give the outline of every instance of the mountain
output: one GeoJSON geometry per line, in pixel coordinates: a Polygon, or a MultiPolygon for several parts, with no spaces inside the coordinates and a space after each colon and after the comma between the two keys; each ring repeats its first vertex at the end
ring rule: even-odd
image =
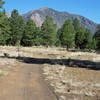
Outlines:
{"type": "MultiPolygon", "coordinates": [[[[70,18],[72,21],[76,18],[78,18],[81,23],[82,24],[87,28],[91,30],[93,34],[95,32],[97,25],[97,24],[90,20],[82,16],[75,14],[71,14],[67,12],[60,12],[50,8],[44,7],[45,8],[41,8],[37,10],[33,10],[28,12],[28,13],[22,15],[24,20],[27,21],[30,17],[36,24],[36,25],[40,27],[44,21],[46,16],[49,16],[53,18],[55,24],[57,24],[57,29],[58,29],[63,25],[66,20],[66,19],[70,18]]],[[[10,15],[9,13],[8,15],[10,15]]]]}

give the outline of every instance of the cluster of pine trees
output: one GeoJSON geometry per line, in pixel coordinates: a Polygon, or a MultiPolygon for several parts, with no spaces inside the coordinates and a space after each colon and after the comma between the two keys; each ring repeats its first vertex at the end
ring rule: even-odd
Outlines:
{"type": "Polygon", "coordinates": [[[92,34],[92,32],[88,29],[83,26],[76,17],[73,22],[69,19],[67,19],[61,29],[58,30],[59,42],[60,42],[62,46],[66,46],[68,50],[68,48],[71,48],[86,49],[96,49],[97,48],[96,45],[96,41],[92,34]]]}
{"type": "MultiPolygon", "coordinates": [[[[17,10],[13,10],[10,18],[7,17],[4,10],[1,10],[0,13],[0,45],[10,45],[17,46],[15,45],[30,46],[38,45],[51,46],[59,46],[66,47],[67,49],[71,48],[88,49],[100,49],[100,25],[98,25],[95,35],[93,36],[90,30],[86,28],[81,24],[77,18],[75,18],[73,22],[69,19],[66,20],[62,27],[58,30],[57,31],[56,24],[54,24],[53,20],[51,17],[47,16],[44,22],[41,27],[42,28],[37,27],[35,23],[34,23],[32,19],[29,19],[29,20],[25,22],[22,17],[18,12],[17,10]]],[[[2,8],[2,5],[5,3],[1,0],[0,1],[0,8],[2,8]]]]}

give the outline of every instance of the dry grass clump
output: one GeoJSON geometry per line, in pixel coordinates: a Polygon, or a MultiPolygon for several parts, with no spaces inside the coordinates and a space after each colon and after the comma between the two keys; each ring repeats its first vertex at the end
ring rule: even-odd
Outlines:
{"type": "MultiPolygon", "coordinates": [[[[83,69],[80,69],[76,68],[78,69],[72,68],[72,69],[68,67],[57,65],[49,65],[45,64],[43,69],[44,73],[42,74],[46,75],[46,80],[49,80],[50,82],[50,84],[53,88],[54,86],[54,89],[55,93],[68,94],[81,95],[88,96],[92,96],[92,97],[97,95],[95,90],[98,89],[100,90],[100,83],[97,83],[97,81],[100,82],[100,80],[95,80],[96,79],[95,76],[94,76],[96,72],[93,72],[94,75],[92,75],[95,79],[94,80],[90,80],[92,79],[88,77],[92,77],[87,74],[88,70],[86,69],[85,68],[82,73],[82,70],[83,69]],[[84,77],[87,77],[86,80],[84,77]],[[87,71],[84,71],[85,69],[87,71]],[[84,72],[84,76],[83,75],[84,72]],[[83,80],[85,81],[82,81],[83,80]]],[[[97,73],[98,77],[97,75],[98,79],[99,79],[99,77],[100,71],[98,75],[97,73]]],[[[93,73],[90,71],[91,74],[90,75],[93,73]]]]}
{"type": "Polygon", "coordinates": [[[16,63],[16,60],[14,59],[2,58],[0,58],[0,65],[11,65],[12,63],[12,65],[16,63]]]}
{"type": "Polygon", "coordinates": [[[85,60],[97,62],[100,62],[100,54],[93,53],[85,52],[70,52],[62,56],[57,57],[63,59],[68,59],[69,58],[74,59],[85,60]]]}

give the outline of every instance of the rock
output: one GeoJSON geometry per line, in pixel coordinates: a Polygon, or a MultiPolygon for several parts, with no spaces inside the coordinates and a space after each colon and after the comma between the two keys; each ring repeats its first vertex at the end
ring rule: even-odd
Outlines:
{"type": "Polygon", "coordinates": [[[61,96],[60,95],[59,100],[66,100],[65,96],[61,96]]]}
{"type": "Polygon", "coordinates": [[[92,84],[92,87],[96,88],[100,88],[100,83],[95,83],[97,84],[92,84]]]}

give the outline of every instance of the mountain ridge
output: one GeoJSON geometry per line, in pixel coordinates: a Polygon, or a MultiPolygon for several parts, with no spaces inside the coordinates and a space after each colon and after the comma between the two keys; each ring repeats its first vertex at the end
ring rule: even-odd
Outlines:
{"type": "Polygon", "coordinates": [[[63,11],[65,12],[63,12],[55,10],[51,8],[45,7],[35,10],[32,10],[22,15],[24,20],[26,21],[30,18],[35,22],[38,27],[42,27],[40,26],[42,25],[44,21],[46,16],[49,16],[53,18],[55,24],[57,24],[57,29],[61,28],[61,27],[68,18],[69,18],[73,21],[75,18],[79,18],[78,19],[81,23],[83,25],[87,28],[91,30],[94,35],[95,29],[96,31],[97,24],[94,22],[83,16],[76,14],[72,14],[68,12],[63,11]]]}

